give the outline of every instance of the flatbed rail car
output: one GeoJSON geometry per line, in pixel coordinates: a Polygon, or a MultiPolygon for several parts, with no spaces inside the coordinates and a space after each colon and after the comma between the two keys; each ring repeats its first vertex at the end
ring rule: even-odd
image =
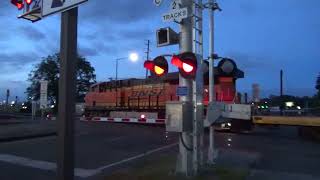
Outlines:
{"type": "MultiPolygon", "coordinates": [[[[167,101],[178,101],[180,97],[175,94],[179,83],[179,74],[176,72],[173,73],[169,73],[165,76],[161,78],[154,78],[150,76],[146,79],[135,79],[135,78],[119,80],[117,81],[113,80],[105,82],[98,83],[91,86],[89,91],[85,97],[85,117],[107,117],[118,118],[116,117],[112,117],[113,112],[119,115],[119,112],[128,112],[155,113],[157,117],[155,118],[165,118],[165,105],[167,101]]],[[[236,80],[244,77],[244,73],[239,68],[228,74],[223,72],[216,67],[214,71],[215,75],[215,85],[214,85],[217,101],[222,101],[228,103],[233,103],[237,101],[236,92],[236,80]]],[[[209,91],[208,92],[209,76],[207,72],[204,76],[204,90],[203,94],[205,107],[208,103],[208,99],[209,91]]]]}

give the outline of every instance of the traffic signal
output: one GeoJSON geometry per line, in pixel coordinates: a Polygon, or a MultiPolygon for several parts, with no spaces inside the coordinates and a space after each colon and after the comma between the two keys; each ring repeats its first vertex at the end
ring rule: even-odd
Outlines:
{"type": "Polygon", "coordinates": [[[149,60],[145,61],[144,63],[144,67],[149,70],[150,70],[151,74],[156,76],[160,77],[168,73],[168,64],[166,59],[162,56],[157,56],[153,61],[149,60]]]}
{"type": "Polygon", "coordinates": [[[173,55],[172,60],[171,58],[171,63],[175,66],[179,68],[179,71],[182,76],[187,79],[194,79],[196,75],[197,67],[197,59],[194,53],[188,52],[183,53],[178,55],[173,55]]]}
{"type": "Polygon", "coordinates": [[[23,0],[11,0],[11,3],[17,7],[19,11],[20,10],[24,8],[24,5],[23,0]]]}

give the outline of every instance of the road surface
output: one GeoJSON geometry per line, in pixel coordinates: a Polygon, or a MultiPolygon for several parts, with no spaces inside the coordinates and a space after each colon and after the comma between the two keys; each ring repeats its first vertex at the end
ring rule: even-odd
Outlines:
{"type": "MultiPolygon", "coordinates": [[[[126,166],[133,166],[132,162],[137,161],[146,154],[150,156],[155,156],[159,153],[175,153],[176,149],[177,138],[176,134],[167,134],[163,126],[154,126],[98,122],[77,122],[75,138],[76,147],[75,165],[76,163],[76,179],[99,179],[103,175],[111,172],[116,169],[123,168],[126,166]]],[[[283,176],[288,177],[295,175],[305,178],[310,177],[320,178],[320,173],[318,165],[320,161],[320,144],[300,138],[297,134],[296,128],[292,127],[274,127],[270,128],[257,128],[252,134],[217,133],[215,138],[217,147],[222,151],[231,150],[235,152],[240,152],[241,156],[251,155],[255,155],[254,164],[250,166],[252,173],[249,178],[255,179],[279,173],[279,177],[283,176]]],[[[56,179],[55,169],[56,153],[56,136],[49,136],[47,137],[29,139],[18,141],[0,143],[0,179],[9,180],[31,179],[35,180],[52,179],[56,179]]],[[[239,161],[243,161],[243,157],[236,157],[231,160],[233,164],[239,161]]]]}

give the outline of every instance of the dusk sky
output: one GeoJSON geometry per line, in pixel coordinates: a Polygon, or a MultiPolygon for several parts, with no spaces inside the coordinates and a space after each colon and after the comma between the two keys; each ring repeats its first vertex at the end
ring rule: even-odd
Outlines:
{"type": "MultiPolygon", "coordinates": [[[[215,15],[215,52],[220,56],[233,58],[237,64],[245,73],[245,78],[238,81],[237,87],[239,92],[248,92],[250,95],[252,82],[260,84],[263,96],[279,93],[279,70],[284,69],[284,85],[286,94],[297,95],[315,95],[315,85],[316,77],[320,71],[320,0],[217,0],[223,10],[215,15]]],[[[79,8],[79,24],[78,45],[79,53],[87,58],[96,70],[97,80],[102,81],[115,76],[115,59],[128,56],[129,52],[136,52],[140,54],[139,62],[120,61],[119,78],[143,77],[145,73],[143,66],[145,58],[145,42],[148,38],[151,42],[151,58],[164,53],[178,53],[178,46],[171,46],[160,48],[156,47],[155,33],[158,28],[170,26],[177,30],[179,25],[172,23],[163,23],[160,16],[169,10],[169,0],[164,0],[164,4],[160,7],[155,7],[152,0],[90,0],[79,8]]],[[[0,0],[0,20],[1,24],[0,33],[0,101],[4,98],[6,89],[11,89],[11,98],[16,95],[24,99],[24,91],[28,85],[27,78],[34,65],[40,62],[42,57],[58,52],[60,36],[60,15],[58,14],[48,17],[36,23],[16,18],[21,12],[10,4],[10,0],[0,0]]],[[[205,57],[208,57],[208,24],[207,11],[205,11],[204,29],[205,57]]],[[[177,71],[171,67],[170,71],[177,71]]]]}

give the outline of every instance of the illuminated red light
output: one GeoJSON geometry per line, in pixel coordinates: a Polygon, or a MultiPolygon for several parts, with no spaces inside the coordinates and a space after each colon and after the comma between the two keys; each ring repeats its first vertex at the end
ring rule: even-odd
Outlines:
{"type": "Polygon", "coordinates": [[[166,71],[164,69],[158,66],[154,66],[154,71],[157,75],[161,75],[166,71]]]}
{"type": "Polygon", "coordinates": [[[182,67],[182,62],[178,56],[173,56],[171,60],[171,63],[177,67],[180,68],[182,67]]]}
{"type": "Polygon", "coordinates": [[[166,68],[161,66],[162,65],[156,65],[158,64],[153,61],[149,60],[148,60],[144,62],[144,67],[154,73],[158,76],[161,76],[165,74],[166,72],[166,68]]]}
{"type": "Polygon", "coordinates": [[[25,6],[23,4],[17,3],[16,5],[19,10],[20,10],[25,6]]]}
{"type": "Polygon", "coordinates": [[[25,2],[29,5],[34,1],[32,0],[25,0],[25,2]]]}
{"type": "Polygon", "coordinates": [[[23,9],[24,5],[22,0],[11,0],[11,3],[17,7],[19,11],[20,10],[23,9]]]}
{"type": "Polygon", "coordinates": [[[152,61],[148,60],[144,62],[144,67],[149,70],[152,71],[153,71],[154,65],[154,63],[152,61]]]}
{"type": "Polygon", "coordinates": [[[194,68],[194,67],[186,63],[183,63],[182,66],[183,70],[188,73],[192,72],[194,68]]]}
{"type": "Polygon", "coordinates": [[[143,114],[139,117],[142,119],[145,119],[146,116],[143,114]]]}

